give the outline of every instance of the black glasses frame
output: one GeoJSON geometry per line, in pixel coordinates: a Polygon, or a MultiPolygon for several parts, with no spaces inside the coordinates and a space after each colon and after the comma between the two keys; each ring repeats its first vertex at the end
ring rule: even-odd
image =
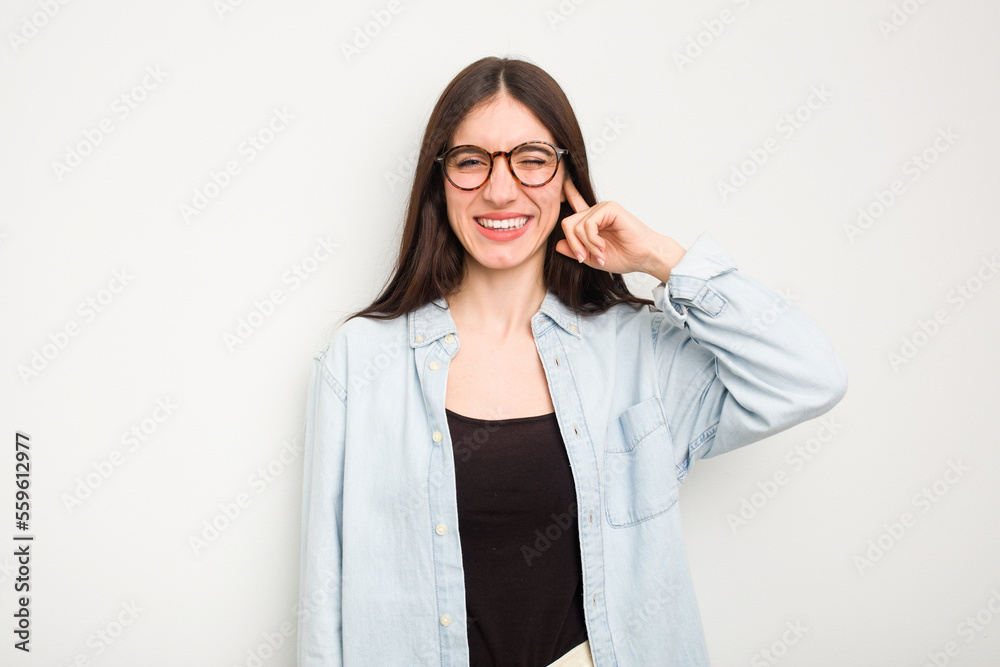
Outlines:
{"type": "Polygon", "coordinates": [[[558,148],[549,142],[541,141],[530,141],[521,143],[508,151],[498,151],[491,153],[478,146],[466,144],[453,147],[435,158],[436,162],[440,163],[445,176],[451,185],[463,191],[474,191],[484,186],[489,180],[495,164],[495,158],[501,155],[505,157],[509,172],[516,181],[526,187],[541,187],[548,184],[556,175],[563,156],[570,154],[568,149],[558,148]],[[550,177],[544,182],[540,184],[528,184],[521,180],[513,170],[511,159],[513,152],[524,146],[538,144],[549,146],[556,154],[556,167],[550,177]],[[475,148],[489,156],[490,164],[488,171],[482,183],[476,187],[470,188],[460,187],[450,177],[444,161],[450,153],[460,148],[475,148]]]}

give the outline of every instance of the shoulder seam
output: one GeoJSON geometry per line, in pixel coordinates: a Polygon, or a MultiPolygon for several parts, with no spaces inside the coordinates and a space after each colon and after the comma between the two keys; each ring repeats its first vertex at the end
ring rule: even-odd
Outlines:
{"type": "Polygon", "coordinates": [[[319,363],[322,373],[321,377],[328,387],[333,390],[343,404],[346,406],[347,394],[346,388],[337,380],[329,370],[325,362],[325,357],[330,347],[326,347],[321,353],[314,357],[314,361],[319,363]]]}

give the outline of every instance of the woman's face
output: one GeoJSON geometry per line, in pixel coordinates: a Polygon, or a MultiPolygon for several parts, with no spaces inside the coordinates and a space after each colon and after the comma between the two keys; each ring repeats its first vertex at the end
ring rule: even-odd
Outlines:
{"type": "MultiPolygon", "coordinates": [[[[525,187],[514,179],[503,156],[497,156],[489,180],[477,190],[469,191],[459,190],[444,178],[449,224],[473,261],[492,269],[513,268],[536,256],[540,270],[547,239],[557,222],[561,204],[565,197],[562,189],[565,176],[565,164],[560,164],[554,178],[542,187],[525,187]],[[481,218],[514,219],[522,217],[529,219],[523,228],[515,231],[489,231],[476,221],[481,218]]],[[[504,96],[472,111],[457,128],[449,146],[471,144],[489,151],[508,151],[525,141],[545,141],[555,145],[553,137],[530,110],[508,96],[504,96]]]]}

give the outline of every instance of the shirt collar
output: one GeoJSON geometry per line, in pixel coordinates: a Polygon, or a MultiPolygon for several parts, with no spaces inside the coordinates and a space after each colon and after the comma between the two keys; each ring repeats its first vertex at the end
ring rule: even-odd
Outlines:
{"type": "MultiPolygon", "coordinates": [[[[457,330],[444,297],[440,297],[408,313],[409,342],[413,348],[428,344],[447,334],[457,334],[457,330]]],[[[580,315],[564,304],[553,291],[548,289],[542,303],[531,321],[541,323],[546,317],[571,335],[581,339],[580,315]]]]}

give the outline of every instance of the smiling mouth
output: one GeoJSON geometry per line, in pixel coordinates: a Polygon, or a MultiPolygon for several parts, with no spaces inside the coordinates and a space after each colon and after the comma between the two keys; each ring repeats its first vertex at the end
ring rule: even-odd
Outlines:
{"type": "Polygon", "coordinates": [[[524,216],[526,217],[511,218],[500,220],[485,218],[474,218],[479,225],[487,229],[500,230],[512,230],[521,228],[530,220],[530,216],[524,216]]]}

